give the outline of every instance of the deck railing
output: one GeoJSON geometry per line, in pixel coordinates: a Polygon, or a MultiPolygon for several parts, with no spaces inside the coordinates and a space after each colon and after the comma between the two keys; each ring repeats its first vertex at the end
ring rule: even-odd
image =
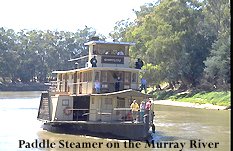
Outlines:
{"type": "MultiPolygon", "coordinates": [[[[133,121],[132,117],[131,110],[130,108],[112,108],[114,109],[107,110],[89,109],[67,109],[76,113],[73,114],[82,115],[77,117],[72,121],[92,121],[111,122],[122,122],[133,121]],[[88,116],[85,118],[83,117],[88,116]],[[118,114],[116,113],[117,111],[118,113],[118,114]],[[81,113],[83,114],[80,114],[81,113]],[[86,120],[83,120],[84,119],[86,120]]],[[[150,120],[152,116],[153,116],[151,111],[142,113],[139,111],[138,110],[136,121],[134,122],[139,123],[145,123],[145,119],[148,115],[150,120]]]]}
{"type": "MultiPolygon", "coordinates": [[[[95,90],[94,83],[92,82],[86,82],[68,83],[68,81],[65,85],[65,82],[63,81],[50,81],[50,84],[49,91],[54,92],[68,92],[72,94],[82,94],[93,93],[97,93],[95,90]],[[68,86],[65,86],[66,84],[68,86]]],[[[113,82],[102,82],[101,81],[100,86],[101,84],[100,93],[112,92],[115,92],[115,83],[113,82]]],[[[126,84],[122,82],[120,82],[120,86],[119,90],[130,89],[140,90],[139,89],[140,83],[136,83],[137,86],[136,87],[132,87],[130,84],[126,84]]]]}

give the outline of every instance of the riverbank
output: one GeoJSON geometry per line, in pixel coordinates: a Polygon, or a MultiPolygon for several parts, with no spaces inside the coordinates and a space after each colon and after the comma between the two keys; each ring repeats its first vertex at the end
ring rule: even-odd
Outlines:
{"type": "Polygon", "coordinates": [[[8,83],[6,84],[0,83],[0,91],[44,91],[48,90],[49,86],[48,84],[42,83],[14,83],[16,84],[12,83],[8,83]]]}
{"type": "Polygon", "coordinates": [[[158,91],[154,91],[152,94],[156,100],[166,100],[161,102],[162,103],[166,105],[172,105],[190,107],[200,108],[215,109],[226,109],[231,108],[231,92],[229,91],[211,91],[191,90],[181,91],[179,90],[162,90],[158,91]]]}
{"type": "Polygon", "coordinates": [[[203,104],[195,103],[185,102],[181,102],[169,100],[157,100],[153,101],[154,104],[167,105],[175,106],[188,107],[196,108],[209,109],[224,110],[230,110],[230,107],[228,106],[221,106],[210,104],[203,104]]]}

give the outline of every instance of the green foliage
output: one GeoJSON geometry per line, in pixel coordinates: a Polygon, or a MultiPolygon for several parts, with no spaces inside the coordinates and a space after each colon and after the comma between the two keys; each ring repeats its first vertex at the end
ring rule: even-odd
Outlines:
{"type": "Polygon", "coordinates": [[[214,85],[218,84],[219,86],[230,83],[230,74],[229,61],[230,55],[229,51],[230,45],[230,5],[228,0],[219,1],[217,0],[206,0],[202,1],[196,0],[181,0],[177,1],[173,0],[164,0],[162,1],[157,1],[157,3],[148,5],[143,5],[139,11],[135,11],[137,18],[135,21],[129,24],[121,24],[121,26],[117,25],[121,30],[115,30],[118,36],[129,41],[135,41],[136,45],[130,50],[130,54],[133,59],[140,58],[144,60],[145,64],[149,64],[143,69],[149,69],[149,74],[144,74],[150,81],[156,84],[164,82],[173,83],[180,83],[181,87],[179,88],[192,88],[202,85],[201,80],[205,79],[206,80],[214,85]],[[150,69],[152,66],[156,66],[160,69],[150,69]]]}
{"type": "Polygon", "coordinates": [[[4,77],[3,78],[4,81],[5,77],[8,77],[12,79],[12,81],[15,81],[18,67],[17,64],[19,64],[19,57],[18,50],[18,46],[16,42],[17,40],[16,35],[13,30],[10,29],[6,30],[4,28],[0,28],[0,77],[4,77]]]}
{"type": "Polygon", "coordinates": [[[162,73],[158,71],[163,70],[160,68],[161,67],[157,65],[155,66],[149,63],[147,64],[141,68],[147,72],[143,72],[141,76],[142,76],[147,79],[148,84],[151,86],[159,84],[158,82],[161,81],[159,78],[162,76],[158,75],[162,73]],[[154,79],[157,79],[156,82],[157,83],[154,83],[154,79]]]}
{"type": "Polygon", "coordinates": [[[201,12],[200,2],[192,3],[188,1],[175,1],[164,0],[160,4],[153,7],[153,11],[148,11],[146,15],[145,11],[142,16],[138,15],[138,20],[137,24],[128,31],[128,38],[132,40],[136,38],[136,49],[132,50],[131,52],[134,56],[139,57],[144,59],[146,63],[150,63],[159,66],[162,70],[157,70],[158,76],[154,81],[162,82],[163,81],[171,82],[174,81],[180,81],[184,84],[189,85],[196,85],[201,77],[204,67],[203,61],[205,60],[208,53],[208,49],[211,45],[205,37],[199,31],[198,25],[201,21],[203,15],[201,12]]]}
{"type": "Polygon", "coordinates": [[[179,94],[179,93],[169,97],[169,99],[182,102],[187,102],[203,104],[207,104],[207,103],[215,105],[230,106],[231,102],[230,103],[231,94],[228,90],[227,92],[194,92],[179,94]],[[187,95],[187,94],[191,94],[192,95],[187,95]]]}
{"type": "Polygon", "coordinates": [[[114,31],[110,33],[109,34],[110,37],[116,41],[122,41],[126,40],[125,37],[127,29],[132,26],[133,23],[129,21],[129,19],[125,20],[122,20],[115,23],[116,25],[114,27],[114,31]]]}
{"type": "Polygon", "coordinates": [[[226,35],[221,36],[213,45],[210,55],[205,62],[204,62],[206,66],[205,71],[211,80],[212,83],[219,85],[223,85],[227,83],[230,83],[230,44],[230,37],[228,34],[224,34],[226,35]]]}
{"type": "Polygon", "coordinates": [[[174,91],[170,90],[166,90],[162,91],[158,91],[154,92],[153,97],[154,95],[156,99],[159,100],[165,100],[172,96],[174,93],[174,91]]]}
{"type": "Polygon", "coordinates": [[[230,44],[231,46],[230,39],[230,19],[230,2],[227,0],[217,1],[219,0],[214,0],[210,1],[205,1],[205,6],[206,4],[205,10],[207,21],[206,19],[206,23],[213,28],[209,28],[209,33],[215,36],[216,40],[212,43],[212,46],[209,57],[204,61],[206,68],[205,67],[205,72],[207,75],[208,81],[216,86],[221,88],[222,86],[231,84],[230,83],[230,44]]]}
{"type": "MultiPolygon", "coordinates": [[[[78,57],[83,56],[87,54],[87,50],[83,43],[88,42],[90,38],[96,35],[96,31],[89,27],[85,27],[85,28],[74,33],[61,31],[49,31],[51,30],[44,31],[30,30],[32,31],[24,30],[17,33],[10,29],[5,30],[4,28],[0,28],[0,77],[4,80],[9,77],[12,82],[19,80],[23,82],[28,82],[37,80],[43,82],[47,80],[53,70],[65,70],[73,68],[74,65],[67,61],[70,59],[78,57]]],[[[101,38],[104,39],[103,35],[101,38]]]]}
{"type": "MultiPolygon", "coordinates": [[[[219,88],[227,86],[225,90],[230,90],[229,86],[231,81],[230,70],[230,24],[231,20],[230,13],[230,0],[222,0],[164,0],[151,4],[146,4],[140,7],[139,11],[134,11],[137,18],[133,21],[126,19],[117,22],[113,32],[109,34],[115,41],[132,41],[136,43],[135,47],[131,47],[130,51],[131,61],[137,58],[141,58],[146,65],[142,68],[149,71],[142,74],[152,86],[165,82],[171,85],[177,85],[181,88],[195,88],[200,87],[219,88]]],[[[12,82],[20,79],[25,82],[32,81],[36,77],[41,81],[45,81],[49,74],[53,70],[64,70],[72,68],[72,64],[67,63],[68,59],[86,55],[87,51],[83,43],[89,40],[89,37],[95,36],[96,31],[86,26],[85,28],[74,33],[61,31],[41,31],[33,30],[31,31],[23,30],[17,33],[10,29],[0,28],[0,75],[1,79],[10,78],[12,82]]],[[[103,35],[100,39],[106,39],[103,35]]]]}
{"type": "Polygon", "coordinates": [[[224,106],[230,106],[231,104],[231,92],[229,91],[222,91],[218,92],[214,91],[211,92],[199,91],[183,92],[170,90],[164,90],[160,91],[157,91],[153,93],[153,96],[158,100],[170,100],[182,102],[186,102],[204,104],[210,104],[224,106]]]}

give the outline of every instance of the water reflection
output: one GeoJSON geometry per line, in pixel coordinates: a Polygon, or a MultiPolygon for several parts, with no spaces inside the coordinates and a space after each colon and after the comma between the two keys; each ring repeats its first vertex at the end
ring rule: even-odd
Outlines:
{"type": "MultiPolygon", "coordinates": [[[[175,148],[171,149],[167,148],[160,149],[154,148],[145,148],[147,142],[140,142],[141,148],[125,148],[124,143],[129,141],[127,140],[104,139],[96,137],[81,136],[61,134],[51,133],[41,129],[41,122],[36,120],[37,114],[37,109],[39,105],[40,92],[0,92],[0,117],[1,121],[0,128],[0,150],[31,150],[29,149],[19,149],[19,140],[23,140],[34,143],[35,139],[42,140],[48,140],[57,144],[62,140],[76,143],[89,142],[103,142],[104,145],[99,150],[110,150],[105,144],[117,142],[120,146],[116,148],[111,148],[111,150],[135,150],[135,149],[142,150],[159,150],[163,151],[168,150],[179,150],[175,148]]],[[[230,149],[230,111],[224,111],[200,109],[195,109],[191,108],[156,105],[155,110],[156,117],[155,120],[156,133],[152,135],[155,142],[186,142],[187,145],[190,140],[200,140],[206,142],[219,142],[219,148],[211,150],[219,150],[225,151],[230,149]]],[[[64,150],[64,148],[59,148],[58,147],[51,149],[30,149],[33,150],[64,150]]],[[[67,150],[97,150],[94,148],[86,148],[84,149],[70,148],[67,150]]],[[[184,150],[196,150],[190,148],[186,145],[184,150]]],[[[212,149],[202,149],[201,150],[210,150],[212,149]]]]}

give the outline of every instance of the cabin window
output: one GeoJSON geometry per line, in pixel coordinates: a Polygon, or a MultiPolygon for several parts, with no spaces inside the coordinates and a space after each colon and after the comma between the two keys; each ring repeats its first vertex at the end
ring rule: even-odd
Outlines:
{"type": "Polygon", "coordinates": [[[125,106],[125,100],[117,100],[117,107],[120,108],[124,108],[125,106]]]}
{"type": "Polygon", "coordinates": [[[103,82],[107,82],[107,72],[106,71],[102,71],[101,74],[101,81],[103,82]]]}
{"type": "Polygon", "coordinates": [[[62,102],[62,106],[69,106],[69,100],[67,99],[63,99],[62,102]]]}
{"type": "Polygon", "coordinates": [[[119,45],[104,45],[98,44],[100,45],[95,45],[93,48],[93,54],[108,55],[127,55],[128,57],[129,53],[128,52],[129,46],[119,45]]]}
{"type": "Polygon", "coordinates": [[[74,83],[78,82],[77,81],[77,72],[75,72],[74,75],[74,83]]]}
{"type": "Polygon", "coordinates": [[[61,91],[62,83],[62,74],[59,74],[58,77],[58,83],[59,85],[58,90],[61,91]]]}
{"type": "Polygon", "coordinates": [[[83,75],[83,82],[86,82],[91,81],[91,72],[84,72],[83,75]]]}
{"type": "Polygon", "coordinates": [[[64,74],[63,77],[64,80],[67,80],[67,74],[64,74]]]}
{"type": "Polygon", "coordinates": [[[86,82],[87,80],[87,73],[85,71],[83,74],[83,78],[82,82],[86,82]]]}
{"type": "Polygon", "coordinates": [[[108,110],[112,108],[112,98],[105,98],[105,99],[101,101],[102,106],[101,104],[102,108],[102,109],[106,110],[107,109],[108,110]]]}
{"type": "Polygon", "coordinates": [[[130,83],[130,72],[125,72],[125,83],[130,83]]]}
{"type": "Polygon", "coordinates": [[[108,86],[107,84],[106,84],[102,84],[102,88],[106,88],[107,90],[108,86]]]}
{"type": "Polygon", "coordinates": [[[88,71],[88,82],[91,81],[92,81],[92,72],[90,71],[88,71]]]}
{"type": "Polygon", "coordinates": [[[130,86],[128,85],[124,85],[124,89],[130,89],[130,86]]]}
{"type": "Polygon", "coordinates": [[[129,46],[125,46],[125,56],[129,56],[129,46]]]}
{"type": "MultiPolygon", "coordinates": [[[[117,99],[117,108],[125,108],[125,99],[117,99]]],[[[116,111],[116,115],[120,115],[122,112],[123,111],[116,111]]]]}
{"type": "Polygon", "coordinates": [[[105,105],[112,105],[112,99],[110,98],[105,98],[105,105]]]}
{"type": "Polygon", "coordinates": [[[100,49],[98,50],[98,54],[100,54],[101,55],[106,53],[107,51],[108,50],[100,49]]]}
{"type": "Polygon", "coordinates": [[[93,54],[97,54],[97,48],[99,48],[95,45],[93,45],[93,54]]]}
{"type": "Polygon", "coordinates": [[[61,80],[62,82],[62,74],[59,74],[58,78],[60,82],[61,80]]]}
{"type": "Polygon", "coordinates": [[[137,78],[136,73],[133,73],[132,76],[132,82],[135,83],[137,82],[137,78]]]}
{"type": "Polygon", "coordinates": [[[99,82],[99,75],[100,73],[99,72],[95,72],[95,81],[98,80],[99,82]]]}

